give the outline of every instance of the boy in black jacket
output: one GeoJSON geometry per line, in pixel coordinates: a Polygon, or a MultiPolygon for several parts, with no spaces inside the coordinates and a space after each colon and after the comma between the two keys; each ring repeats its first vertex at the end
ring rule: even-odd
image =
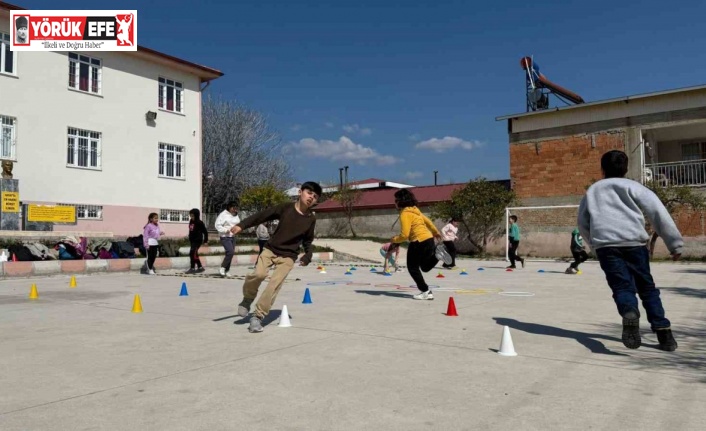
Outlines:
{"type": "Polygon", "coordinates": [[[201,246],[208,243],[208,232],[204,223],[200,218],[200,210],[195,208],[189,212],[190,220],[189,225],[190,257],[190,269],[185,273],[190,274],[204,272],[204,269],[198,255],[198,251],[201,246]]]}
{"type": "Polygon", "coordinates": [[[306,182],[300,187],[298,200],[294,203],[290,202],[275,206],[248,217],[232,228],[231,232],[236,235],[242,231],[268,221],[279,220],[279,225],[266,244],[262,252],[258,257],[254,272],[246,276],[243,286],[243,299],[238,307],[238,316],[247,317],[251,306],[257,296],[260,284],[267,277],[269,268],[274,265],[274,271],[265,290],[256,304],[254,313],[250,320],[249,331],[255,333],[263,331],[262,321],[269,312],[286,277],[293,267],[298,255],[300,246],[304,246],[304,254],[300,259],[300,266],[307,266],[312,260],[312,249],[316,220],[310,209],[317,201],[322,192],[321,186],[314,182],[306,182]]]}

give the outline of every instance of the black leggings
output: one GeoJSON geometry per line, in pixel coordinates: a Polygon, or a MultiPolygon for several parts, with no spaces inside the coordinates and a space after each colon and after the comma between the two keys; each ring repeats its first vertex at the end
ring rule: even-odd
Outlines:
{"type": "Polygon", "coordinates": [[[454,241],[445,241],[443,242],[452,258],[452,263],[449,265],[444,264],[444,266],[450,267],[454,267],[455,265],[455,260],[457,251],[455,246],[454,241]]]}
{"type": "Polygon", "coordinates": [[[417,287],[422,293],[430,290],[423,277],[422,271],[428,272],[437,265],[438,260],[435,256],[435,243],[433,237],[421,242],[410,242],[407,254],[407,265],[409,273],[415,282],[417,287]]]}
{"type": "Polygon", "coordinates": [[[587,260],[588,260],[588,255],[586,251],[584,250],[580,250],[582,251],[572,251],[573,259],[574,257],[574,262],[570,264],[570,268],[571,267],[577,270],[579,265],[587,260]]]}
{"type": "Polygon", "coordinates": [[[198,251],[202,244],[201,243],[197,243],[191,242],[190,244],[191,246],[189,254],[190,258],[190,268],[194,269],[193,268],[197,265],[199,269],[203,266],[198,255],[198,251]]]}
{"type": "Polygon", "coordinates": [[[149,270],[154,270],[154,263],[156,259],[158,252],[159,245],[153,245],[148,247],[149,248],[147,252],[148,255],[147,264],[149,270]]]}

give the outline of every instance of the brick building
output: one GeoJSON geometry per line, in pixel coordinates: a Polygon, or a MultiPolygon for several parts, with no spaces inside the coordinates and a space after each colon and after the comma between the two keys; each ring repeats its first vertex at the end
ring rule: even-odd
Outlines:
{"type": "MultiPolygon", "coordinates": [[[[706,193],[706,86],[700,86],[618,98],[498,117],[497,121],[507,121],[509,137],[510,174],[513,187],[524,206],[547,206],[578,205],[590,183],[601,178],[600,158],[607,150],[618,149],[626,152],[631,160],[627,177],[643,183],[650,179],[656,179],[663,183],[689,186],[701,193],[706,193]]],[[[575,208],[534,210],[518,210],[519,217],[527,222],[521,252],[545,256],[568,255],[569,233],[575,224],[575,208]]],[[[706,213],[679,213],[675,218],[687,241],[686,248],[689,255],[706,255],[706,213]]],[[[664,255],[665,249],[659,240],[657,252],[664,255]]]]}

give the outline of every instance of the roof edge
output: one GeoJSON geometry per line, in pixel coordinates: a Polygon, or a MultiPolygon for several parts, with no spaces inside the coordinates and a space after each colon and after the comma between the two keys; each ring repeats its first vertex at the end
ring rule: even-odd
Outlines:
{"type": "Polygon", "coordinates": [[[574,109],[579,109],[585,107],[622,102],[627,102],[631,100],[636,100],[646,98],[673,94],[678,93],[694,91],[706,90],[706,84],[695,86],[685,87],[648,93],[642,93],[634,95],[620,97],[616,98],[600,100],[586,103],[541,110],[507,115],[496,117],[495,120],[498,121],[551,113],[559,111],[564,111],[574,109]]]}

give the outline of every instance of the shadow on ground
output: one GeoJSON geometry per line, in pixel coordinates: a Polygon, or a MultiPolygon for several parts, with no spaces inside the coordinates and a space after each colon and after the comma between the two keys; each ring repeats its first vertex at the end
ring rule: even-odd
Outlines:
{"type": "Polygon", "coordinates": [[[568,330],[542,324],[523,322],[514,319],[494,317],[496,323],[503,326],[507,326],[512,329],[518,330],[533,334],[551,336],[571,339],[575,340],[596,354],[600,354],[622,356],[627,356],[627,355],[609,350],[599,339],[621,342],[621,339],[600,334],[594,334],[568,330]]]}
{"type": "Polygon", "coordinates": [[[386,296],[390,297],[410,299],[411,295],[407,293],[393,292],[389,291],[367,290],[355,290],[356,294],[357,293],[367,294],[373,296],[386,296]]]}

